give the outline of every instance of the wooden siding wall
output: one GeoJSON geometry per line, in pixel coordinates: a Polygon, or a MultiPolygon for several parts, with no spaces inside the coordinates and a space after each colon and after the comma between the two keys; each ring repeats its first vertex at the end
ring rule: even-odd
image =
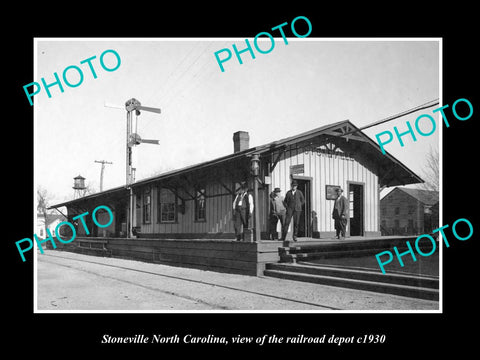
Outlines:
{"type": "MultiPolygon", "coordinates": [[[[193,200],[181,190],[178,190],[180,194],[185,200],[185,210],[184,214],[177,210],[177,221],[173,223],[162,223],[157,221],[159,208],[158,205],[158,194],[162,184],[155,185],[151,185],[152,195],[152,210],[151,223],[147,224],[143,223],[141,211],[137,212],[136,226],[141,226],[141,233],[156,234],[216,234],[234,234],[234,229],[232,217],[233,209],[232,205],[234,198],[219,182],[210,182],[205,184],[206,202],[206,221],[195,221],[195,201],[193,200]]],[[[265,230],[265,221],[267,214],[264,206],[255,206],[255,209],[260,209],[261,222],[265,230]]],[[[265,201],[265,190],[259,191],[259,202],[263,204],[265,201]]],[[[222,181],[226,186],[233,187],[232,179],[223,179],[222,181]]],[[[177,209],[182,202],[180,198],[177,198],[177,209]]],[[[191,194],[195,193],[193,188],[186,190],[191,194]]],[[[135,192],[144,191],[144,187],[135,190],[135,192]]]]}
{"type": "MultiPolygon", "coordinates": [[[[292,146],[283,151],[271,175],[270,190],[276,187],[281,187],[283,197],[290,187],[290,166],[304,164],[304,172],[296,175],[312,178],[311,185],[311,210],[316,212],[317,225],[313,227],[321,233],[330,233],[335,231],[331,215],[335,201],[326,199],[325,185],[339,185],[345,190],[344,195],[348,198],[349,194],[347,186],[348,182],[362,183],[364,187],[364,227],[365,235],[372,232],[380,232],[379,215],[378,177],[372,170],[372,164],[366,165],[360,156],[353,155],[356,159],[335,155],[331,155],[309,151],[310,147],[292,146]]],[[[205,184],[206,198],[206,221],[195,221],[195,201],[186,193],[195,194],[193,186],[184,190],[179,186],[177,190],[177,220],[173,223],[164,223],[158,222],[158,194],[162,186],[161,182],[134,188],[134,225],[139,226],[142,234],[180,234],[184,234],[188,237],[194,237],[198,234],[207,237],[209,233],[214,238],[232,238],[234,233],[232,217],[232,203],[234,198],[221,184],[233,189],[233,180],[229,178],[217,178],[205,184]],[[151,190],[151,223],[143,223],[142,206],[144,189],[148,186],[151,190]],[[183,214],[180,212],[181,196],[184,200],[185,210],[183,214]],[[138,209],[136,202],[138,201],[137,194],[141,194],[138,209]]],[[[261,231],[265,234],[268,226],[268,198],[267,187],[260,186],[258,204],[255,204],[255,210],[260,212],[261,231]]],[[[115,222],[105,230],[106,236],[111,236],[115,229],[115,222]]],[[[271,154],[270,163],[278,158],[278,151],[271,154]]],[[[84,235],[83,226],[78,226],[78,235],[84,235]]],[[[98,220],[102,223],[108,222],[100,216],[98,220]]],[[[103,236],[103,229],[99,229],[98,236],[103,236]]],[[[113,208],[115,217],[120,216],[113,208]]]]}
{"type": "MultiPolygon", "coordinates": [[[[364,232],[375,232],[379,231],[378,213],[379,209],[378,196],[378,176],[370,170],[361,162],[344,157],[309,151],[304,147],[297,148],[292,146],[284,151],[271,175],[272,183],[270,188],[280,187],[283,197],[290,188],[290,166],[304,164],[304,172],[298,176],[312,177],[311,186],[311,208],[317,215],[319,232],[335,232],[332,216],[334,201],[326,199],[325,185],[340,185],[344,190],[344,194],[348,200],[349,195],[347,185],[347,181],[364,183],[364,232]]],[[[279,153],[274,152],[271,158],[272,163],[279,153]]]]}

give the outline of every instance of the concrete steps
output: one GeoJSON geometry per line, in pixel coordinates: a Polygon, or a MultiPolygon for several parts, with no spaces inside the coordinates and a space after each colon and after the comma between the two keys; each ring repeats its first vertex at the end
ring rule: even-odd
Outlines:
{"type": "Polygon", "coordinates": [[[403,296],[439,301],[439,281],[437,277],[429,276],[419,276],[408,274],[394,273],[386,274],[366,269],[347,267],[319,265],[289,264],[283,263],[271,263],[266,265],[265,276],[308,282],[326,285],[343,287],[398,295],[403,296]]]}

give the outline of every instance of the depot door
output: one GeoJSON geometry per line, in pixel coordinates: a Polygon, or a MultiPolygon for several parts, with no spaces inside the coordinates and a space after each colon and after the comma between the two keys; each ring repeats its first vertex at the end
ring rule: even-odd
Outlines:
{"type": "Polygon", "coordinates": [[[300,217],[298,233],[298,237],[312,237],[311,228],[311,179],[303,179],[295,178],[298,183],[297,189],[301,191],[304,195],[305,199],[305,204],[303,205],[302,212],[300,217]]]}
{"type": "Polygon", "coordinates": [[[357,183],[349,183],[348,186],[349,213],[349,230],[350,236],[364,236],[364,185],[357,183]]]}

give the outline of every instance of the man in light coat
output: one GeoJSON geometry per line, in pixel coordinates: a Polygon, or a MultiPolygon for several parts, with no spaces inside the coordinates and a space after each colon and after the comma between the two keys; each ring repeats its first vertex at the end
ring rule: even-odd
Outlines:
{"type": "Polygon", "coordinates": [[[277,227],[278,221],[280,221],[282,228],[285,222],[286,210],[283,197],[280,195],[281,189],[277,187],[274,190],[271,195],[270,202],[270,238],[273,240],[278,240],[278,236],[277,227]]]}

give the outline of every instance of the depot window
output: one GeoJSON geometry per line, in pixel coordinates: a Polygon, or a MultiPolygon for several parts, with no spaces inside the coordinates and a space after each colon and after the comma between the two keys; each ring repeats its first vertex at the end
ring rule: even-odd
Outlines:
{"type": "Polygon", "coordinates": [[[159,208],[158,217],[159,215],[158,221],[162,223],[172,223],[176,222],[176,203],[177,203],[176,199],[176,195],[170,190],[165,188],[161,188],[159,194],[158,203],[159,201],[159,208]]]}
{"type": "Polygon", "coordinates": [[[195,221],[203,222],[206,221],[206,205],[205,188],[201,188],[196,190],[195,207],[195,221]]]}

